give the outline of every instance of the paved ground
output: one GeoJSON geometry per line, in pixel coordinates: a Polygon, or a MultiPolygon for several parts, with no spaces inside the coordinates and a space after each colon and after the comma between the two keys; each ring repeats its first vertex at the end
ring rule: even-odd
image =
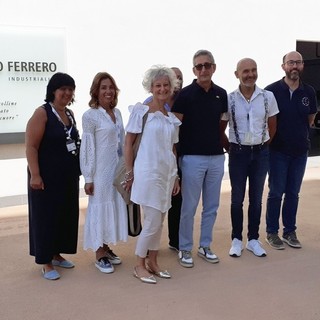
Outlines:
{"type": "MultiPolygon", "coordinates": [[[[107,275],[100,273],[93,265],[94,253],[82,251],[82,233],[87,199],[81,199],[81,216],[78,254],[66,257],[77,263],[73,270],[60,270],[62,277],[57,281],[49,281],[42,278],[39,267],[33,263],[33,258],[28,255],[28,230],[26,206],[4,208],[0,209],[0,250],[1,254],[0,267],[0,320],[54,320],[119,319],[142,320],[146,319],[221,320],[320,320],[320,216],[319,212],[320,168],[319,161],[313,159],[307,171],[301,194],[298,221],[298,235],[303,245],[302,249],[287,248],[282,251],[272,250],[265,242],[265,232],[264,211],[261,227],[261,240],[268,253],[267,257],[259,258],[245,250],[241,258],[232,258],[228,256],[230,241],[230,189],[228,180],[223,181],[221,205],[215,227],[213,248],[221,260],[219,264],[211,265],[194,255],[195,267],[191,269],[185,269],[178,264],[176,254],[167,248],[167,227],[164,228],[159,262],[172,273],[173,278],[169,280],[160,279],[156,285],[145,285],[131,275],[135,259],[134,254],[135,238],[131,238],[127,243],[119,245],[113,249],[123,258],[123,264],[116,267],[115,273],[107,275]]],[[[197,245],[199,234],[199,211],[196,220],[194,240],[197,245]]]]}

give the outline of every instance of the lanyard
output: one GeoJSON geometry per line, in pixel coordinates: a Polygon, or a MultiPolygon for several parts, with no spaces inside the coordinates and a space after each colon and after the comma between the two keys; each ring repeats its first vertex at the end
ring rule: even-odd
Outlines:
{"type": "Polygon", "coordinates": [[[67,128],[67,127],[55,109],[54,110],[53,104],[49,103],[52,109],[53,114],[57,117],[57,119],[60,123],[64,129],[66,136],[66,145],[68,152],[69,152],[76,156],[80,153],[79,152],[81,142],[78,131],[77,130],[75,121],[72,115],[68,109],[67,108],[65,112],[70,122],[70,129],[67,128]],[[76,139],[74,140],[72,139],[71,134],[73,128],[75,129],[76,139]]]}
{"type": "Polygon", "coordinates": [[[62,120],[60,116],[55,109],[52,104],[50,104],[52,109],[53,114],[54,113],[58,120],[62,125],[65,131],[67,138],[67,140],[71,139],[71,132],[74,125],[74,122],[72,117],[71,116],[70,112],[67,110],[66,109],[66,114],[71,124],[70,129],[68,129],[62,120]]]}

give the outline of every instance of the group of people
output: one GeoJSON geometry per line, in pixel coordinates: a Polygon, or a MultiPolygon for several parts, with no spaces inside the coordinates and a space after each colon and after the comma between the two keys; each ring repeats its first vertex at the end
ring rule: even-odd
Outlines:
{"type": "Polygon", "coordinates": [[[95,251],[95,266],[103,273],[114,273],[114,265],[121,264],[121,258],[108,246],[128,239],[127,206],[113,185],[117,163],[124,156],[126,171],[123,187],[131,193],[131,200],[141,206],[144,217],[142,230],[137,240],[135,253],[138,258],[132,274],[144,283],[157,283],[157,277],[171,279],[169,271],[159,266],[158,255],[164,219],[168,211],[169,248],[177,251],[179,262],[183,267],[193,267],[194,263],[192,255],[194,220],[201,196],[202,200],[200,235],[197,255],[210,263],[218,263],[220,258],[212,251],[213,230],[219,206],[221,185],[224,173],[225,152],[229,153],[229,171],[231,187],[231,220],[232,226],[230,256],[240,258],[243,248],[243,205],[248,180],[248,227],[246,248],[261,258],[267,254],[259,240],[259,232],[264,184],[269,173],[269,189],[266,218],[267,244],[276,249],[285,249],[283,242],[294,248],[302,247],[296,235],[296,219],[299,195],[307,160],[309,144],[309,128],[317,111],[316,95],[314,89],[300,80],[304,64],[301,53],[294,51],[284,55],[282,65],[285,77],[261,90],[256,84],[258,75],[256,62],[250,58],[241,59],[237,64],[235,75],[239,81],[239,87],[229,94],[211,80],[217,67],[212,52],[200,49],[193,56],[193,72],[196,77],[190,85],[182,88],[183,78],[180,69],[156,65],[146,71],[142,85],[151,96],[142,103],[129,106],[130,117],[125,128],[117,105],[119,90],[113,77],[105,72],[98,73],[93,80],[90,91],[89,109],[82,116],[83,133],[81,141],[72,111],[68,107],[74,100],[75,82],[68,74],[55,73],[48,83],[45,104],[37,109],[26,126],[26,152],[28,164],[28,186],[30,241],[30,254],[35,257],[35,262],[42,265],[43,278],[50,280],[60,279],[60,275],[56,267],[73,268],[75,264],[60,254],[75,254],[77,247],[79,204],[79,175],[83,175],[85,182],[84,189],[89,198],[84,229],[84,248],[95,251]],[[138,151],[134,160],[133,146],[138,134],[142,134],[138,151]],[[279,220],[282,212],[283,235],[279,237],[279,220]]]}

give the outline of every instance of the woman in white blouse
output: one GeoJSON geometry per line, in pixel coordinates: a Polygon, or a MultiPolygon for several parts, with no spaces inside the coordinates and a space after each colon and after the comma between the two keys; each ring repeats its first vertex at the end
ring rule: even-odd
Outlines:
{"type": "Polygon", "coordinates": [[[87,210],[84,231],[84,250],[91,249],[96,253],[95,265],[102,273],[112,273],[114,270],[113,265],[120,264],[122,260],[109,248],[108,244],[115,244],[119,241],[127,241],[128,234],[127,223],[127,215],[126,206],[122,198],[113,185],[114,175],[116,166],[119,160],[123,155],[123,150],[124,132],[122,119],[120,111],[116,108],[119,90],[112,76],[105,72],[100,72],[94,77],[90,91],[91,99],[89,103],[90,109],[83,114],[82,121],[83,130],[82,141],[80,152],[80,163],[82,174],[85,180],[84,190],[89,197],[89,202],[87,210]]]}
{"type": "Polygon", "coordinates": [[[159,267],[157,260],[163,222],[166,213],[171,206],[171,196],[176,194],[180,191],[179,180],[177,173],[176,157],[174,144],[178,142],[178,137],[180,121],[170,112],[165,110],[165,103],[173,92],[177,81],[175,74],[169,67],[155,66],[146,71],[143,83],[144,88],[153,95],[153,99],[146,105],[139,103],[129,107],[130,115],[126,130],[125,146],[126,180],[125,189],[132,189],[131,198],[133,202],[141,205],[144,215],[143,229],[138,239],[136,247],[137,264],[134,269],[134,276],[146,283],[156,283],[155,275],[162,278],[171,278],[170,272],[159,267]],[[145,115],[147,117],[136,159],[133,164],[133,153],[132,146],[138,133],[142,132],[142,122],[145,115]],[[145,260],[148,252],[148,261],[145,260]]]}

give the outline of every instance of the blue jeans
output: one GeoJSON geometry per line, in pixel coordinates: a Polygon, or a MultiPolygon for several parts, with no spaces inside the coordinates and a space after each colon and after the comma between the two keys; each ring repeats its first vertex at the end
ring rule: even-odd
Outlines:
{"type": "Polygon", "coordinates": [[[191,251],[193,246],[193,234],[194,218],[200,197],[202,191],[202,204],[200,242],[200,246],[209,248],[212,241],[212,236],[213,226],[215,222],[219,205],[221,184],[224,173],[224,165],[225,155],[219,155],[207,156],[199,155],[183,155],[180,160],[180,166],[182,173],[182,203],[179,232],[179,250],[191,251]]]}
{"type": "Polygon", "coordinates": [[[270,151],[269,190],[266,215],[267,233],[277,234],[279,229],[279,222],[281,206],[282,205],[282,213],[283,235],[296,230],[296,217],[298,205],[299,194],[305,171],[308,153],[306,153],[300,156],[291,156],[275,151],[270,151]],[[282,204],[282,198],[285,194],[283,204],[282,204]]]}
{"type": "Polygon", "coordinates": [[[241,146],[241,150],[237,144],[231,144],[229,152],[229,173],[232,190],[231,191],[231,203],[232,239],[236,238],[242,241],[243,221],[243,205],[246,189],[247,179],[249,183],[248,196],[249,194],[248,221],[248,240],[257,239],[259,238],[259,229],[262,206],[262,196],[269,163],[269,150],[268,145],[256,146],[241,146]]]}

